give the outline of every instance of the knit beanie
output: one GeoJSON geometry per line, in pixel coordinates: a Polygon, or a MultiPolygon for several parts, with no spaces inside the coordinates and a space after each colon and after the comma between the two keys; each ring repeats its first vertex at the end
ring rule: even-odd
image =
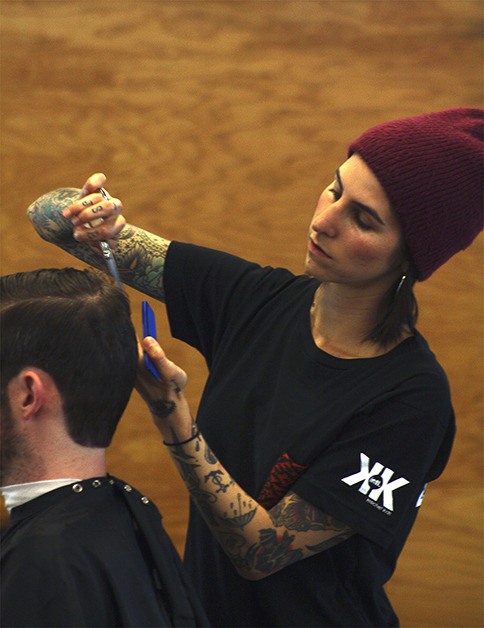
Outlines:
{"type": "Polygon", "coordinates": [[[375,175],[384,189],[400,221],[408,251],[416,269],[418,281],[426,279],[439,267],[457,252],[469,246],[483,228],[483,168],[484,164],[483,141],[484,109],[457,108],[388,122],[370,128],[350,145],[347,156],[357,152],[375,175]]]}

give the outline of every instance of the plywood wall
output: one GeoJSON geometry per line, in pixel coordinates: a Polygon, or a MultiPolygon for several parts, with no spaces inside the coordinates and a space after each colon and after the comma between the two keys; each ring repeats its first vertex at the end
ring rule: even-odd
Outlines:
{"type": "MultiPolygon", "coordinates": [[[[164,236],[221,248],[265,264],[283,265],[297,272],[302,271],[306,230],[319,193],[344,158],[347,144],[367,127],[387,119],[455,106],[483,106],[482,1],[478,0],[197,1],[105,0],[3,0],[1,7],[1,274],[44,266],[83,265],[37,238],[25,216],[25,208],[39,195],[59,186],[80,186],[91,172],[102,171],[108,175],[108,189],[124,201],[128,220],[164,236]]],[[[431,488],[389,590],[404,626],[482,626],[482,353],[482,243],[480,239],[419,288],[422,332],[427,336],[450,377],[459,427],[453,458],[442,478],[431,488]]],[[[110,472],[129,480],[156,501],[164,515],[165,526],[182,552],[187,512],[187,496],[138,398],[134,395],[109,454],[110,472]]],[[[167,350],[190,374],[189,397],[195,411],[206,373],[201,357],[170,338],[162,306],[157,304],[162,340],[167,350]]],[[[141,296],[130,290],[137,326],[141,296]]]]}

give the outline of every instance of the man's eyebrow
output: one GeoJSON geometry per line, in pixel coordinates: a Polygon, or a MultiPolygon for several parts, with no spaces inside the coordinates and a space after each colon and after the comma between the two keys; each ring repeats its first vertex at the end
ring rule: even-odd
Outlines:
{"type": "MultiPolygon", "coordinates": [[[[376,210],[357,201],[353,200],[352,203],[361,210],[369,214],[378,222],[382,225],[385,224],[381,218],[376,210]]],[[[340,186],[341,191],[345,191],[341,179],[340,172],[339,168],[335,171],[335,176],[339,186],[340,186]]]]}

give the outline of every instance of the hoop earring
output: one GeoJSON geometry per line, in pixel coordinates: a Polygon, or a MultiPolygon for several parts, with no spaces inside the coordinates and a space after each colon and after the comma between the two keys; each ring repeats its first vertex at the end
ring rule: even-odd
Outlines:
{"type": "Polygon", "coordinates": [[[404,283],[407,277],[404,273],[402,276],[395,293],[395,297],[393,298],[397,299],[404,283]]]}

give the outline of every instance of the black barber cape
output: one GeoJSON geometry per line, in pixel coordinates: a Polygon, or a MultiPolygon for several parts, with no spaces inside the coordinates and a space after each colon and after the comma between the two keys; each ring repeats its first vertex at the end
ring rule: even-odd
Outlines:
{"type": "Polygon", "coordinates": [[[3,628],[12,626],[85,627],[131,626],[135,627],[170,626],[207,626],[208,622],[183,568],[179,557],[162,525],[160,512],[149,500],[125,482],[112,477],[101,477],[82,481],[49,492],[12,510],[10,524],[2,539],[1,550],[1,624],[3,628]]]}

